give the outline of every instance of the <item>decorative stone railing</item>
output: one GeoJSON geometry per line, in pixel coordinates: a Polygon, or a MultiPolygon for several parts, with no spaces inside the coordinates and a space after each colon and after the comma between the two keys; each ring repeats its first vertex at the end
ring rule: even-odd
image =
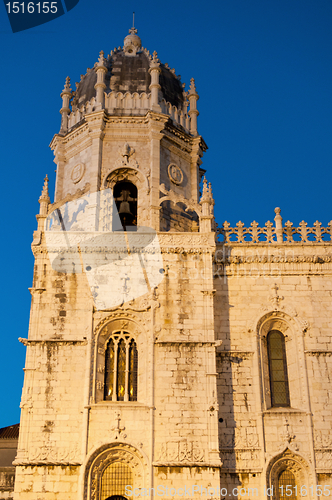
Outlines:
{"type": "Polygon", "coordinates": [[[259,227],[259,224],[255,221],[250,224],[250,227],[245,227],[241,221],[236,224],[236,227],[230,227],[230,224],[226,221],[221,228],[217,228],[217,234],[221,243],[240,243],[244,244],[251,243],[298,243],[323,242],[332,242],[332,220],[328,223],[328,227],[322,227],[322,224],[317,220],[312,227],[307,227],[307,222],[301,221],[298,227],[293,227],[293,222],[287,221],[282,227],[282,219],[280,215],[280,209],[275,209],[276,216],[275,219],[275,225],[269,221],[265,223],[265,227],[259,227]]]}
{"type": "MultiPolygon", "coordinates": [[[[111,91],[109,94],[105,94],[105,108],[110,115],[118,113],[122,115],[145,115],[150,108],[151,110],[151,94],[143,93],[142,94],[136,93],[132,94],[128,92],[124,93],[111,91]]],[[[187,113],[168,102],[164,99],[160,102],[161,112],[169,116],[175,123],[181,125],[188,133],[190,129],[190,118],[187,113]]],[[[93,97],[90,101],[71,112],[68,117],[68,129],[72,128],[83,119],[85,115],[97,110],[101,109],[101,105],[97,103],[95,98],[93,97]]]]}
{"type": "Polygon", "coordinates": [[[174,122],[180,125],[188,132],[189,132],[190,128],[190,118],[188,114],[183,112],[184,111],[180,110],[175,106],[163,99],[160,103],[162,113],[169,115],[174,122]]]}
{"type": "Polygon", "coordinates": [[[124,93],[111,91],[109,94],[105,95],[105,109],[112,115],[116,109],[121,111],[125,114],[145,114],[148,109],[150,109],[150,100],[151,94],[144,93],[140,94],[136,92],[132,94],[128,92],[124,93]]]}
{"type": "Polygon", "coordinates": [[[70,113],[68,117],[68,129],[72,128],[72,127],[78,123],[83,119],[85,115],[97,110],[97,105],[96,100],[93,96],[93,98],[84,105],[83,105],[70,113]]]}

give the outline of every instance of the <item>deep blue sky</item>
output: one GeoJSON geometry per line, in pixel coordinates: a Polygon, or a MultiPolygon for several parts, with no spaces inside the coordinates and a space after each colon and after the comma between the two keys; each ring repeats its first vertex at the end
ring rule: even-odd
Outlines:
{"type": "Polygon", "coordinates": [[[289,219],[296,225],[303,219],[311,225],[318,218],[325,226],[332,218],[331,203],[332,125],[332,0],[202,0],[157,2],[145,1],[80,0],[79,4],[67,14],[45,25],[13,35],[3,5],[0,17],[1,56],[1,167],[3,229],[1,246],[3,274],[2,291],[2,322],[0,358],[1,403],[0,427],[19,422],[19,403],[22,389],[25,348],[17,342],[17,337],[27,337],[33,264],[30,245],[36,225],[35,215],[39,208],[38,200],[45,174],[49,175],[53,192],[55,179],[53,157],[48,145],[60,126],[61,91],[67,74],[75,83],[97,60],[100,49],[107,54],[115,47],[122,45],[132,21],[132,11],[136,11],[136,25],[144,47],[157,52],[161,61],[170,65],[189,87],[191,77],[195,78],[199,96],[199,130],[209,147],[203,165],[212,184],[216,202],[216,219],[220,226],[226,219],[233,225],[240,219],[247,225],[255,219],[262,225],[274,216],[274,208],[280,205],[284,222],[289,219]]]}

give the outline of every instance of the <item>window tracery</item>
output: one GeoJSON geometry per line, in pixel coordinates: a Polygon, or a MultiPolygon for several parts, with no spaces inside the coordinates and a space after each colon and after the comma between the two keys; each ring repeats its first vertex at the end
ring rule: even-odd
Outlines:
{"type": "Polygon", "coordinates": [[[127,332],[123,331],[119,331],[113,333],[107,344],[105,355],[105,374],[104,399],[114,401],[137,401],[137,383],[138,361],[138,353],[135,339],[127,332]]]}

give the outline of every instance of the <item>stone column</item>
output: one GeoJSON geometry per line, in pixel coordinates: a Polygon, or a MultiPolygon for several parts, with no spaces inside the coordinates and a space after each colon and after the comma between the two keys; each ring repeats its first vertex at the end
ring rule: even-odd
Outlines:
{"type": "Polygon", "coordinates": [[[104,109],[104,91],[106,87],[105,80],[105,75],[107,71],[107,67],[106,69],[104,62],[105,63],[104,53],[102,50],[99,55],[98,63],[97,64],[96,68],[97,78],[97,82],[94,87],[96,91],[96,102],[97,104],[96,109],[99,110],[104,109]]]}
{"type": "Polygon", "coordinates": [[[168,117],[164,115],[158,115],[150,111],[149,135],[151,148],[150,151],[151,164],[150,187],[150,227],[158,231],[160,230],[160,211],[159,198],[160,176],[160,143],[163,136],[162,131],[165,123],[168,119],[168,117]]]}
{"type": "Polygon", "coordinates": [[[160,87],[159,82],[159,75],[161,71],[160,68],[160,62],[157,56],[156,50],[153,54],[153,57],[150,63],[150,67],[149,72],[151,76],[151,83],[149,88],[151,91],[150,105],[150,109],[154,111],[160,112],[161,108],[159,104],[158,95],[160,87]]]}
{"type": "Polygon", "coordinates": [[[58,200],[62,199],[63,195],[63,188],[65,167],[66,163],[65,152],[65,147],[63,143],[63,139],[60,135],[56,135],[53,139],[50,146],[53,151],[55,156],[54,161],[57,165],[56,176],[56,182],[55,189],[54,202],[58,201],[58,200]]]}
{"type": "Polygon", "coordinates": [[[199,97],[196,91],[195,82],[193,78],[192,77],[188,95],[190,106],[189,114],[190,118],[190,133],[195,136],[198,134],[197,129],[197,117],[199,113],[197,109],[197,101],[199,97]]]}
{"type": "Polygon", "coordinates": [[[66,133],[68,130],[68,116],[70,112],[69,103],[70,99],[72,95],[72,90],[70,86],[70,79],[68,76],[66,79],[64,88],[60,96],[61,96],[63,102],[62,103],[62,107],[60,111],[62,117],[61,122],[61,126],[60,133],[66,133]]]}
{"type": "Polygon", "coordinates": [[[201,158],[203,152],[200,145],[201,141],[201,137],[197,137],[192,141],[193,147],[192,145],[191,158],[191,197],[197,204],[199,200],[199,167],[202,163],[201,158]]]}

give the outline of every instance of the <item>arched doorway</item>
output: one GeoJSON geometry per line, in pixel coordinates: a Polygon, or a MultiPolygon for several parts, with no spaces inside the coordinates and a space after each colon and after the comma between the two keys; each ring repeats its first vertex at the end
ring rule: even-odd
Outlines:
{"type": "Polygon", "coordinates": [[[146,459],[139,450],[125,443],[114,443],[112,444],[105,444],[91,455],[86,465],[84,483],[84,495],[83,500],[123,500],[131,500],[132,495],[129,494],[136,489],[145,488],[147,483],[149,483],[148,475],[147,463],[146,459]]]}

